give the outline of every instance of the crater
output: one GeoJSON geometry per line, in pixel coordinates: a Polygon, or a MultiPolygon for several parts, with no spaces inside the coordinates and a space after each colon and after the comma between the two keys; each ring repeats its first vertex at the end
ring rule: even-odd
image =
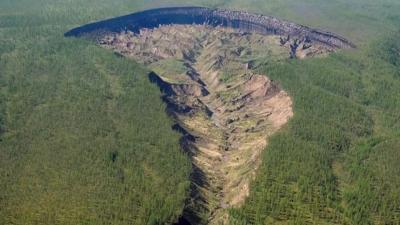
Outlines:
{"type": "Polygon", "coordinates": [[[149,10],[86,25],[67,32],[65,36],[74,36],[90,38],[103,47],[113,50],[119,55],[131,58],[148,66],[153,71],[148,78],[158,85],[163,93],[163,99],[167,104],[167,112],[177,123],[171,128],[182,134],[181,145],[183,150],[187,152],[192,161],[191,190],[182,216],[176,224],[228,224],[228,208],[240,206],[249,194],[249,184],[254,177],[261,162],[261,154],[267,145],[269,137],[283,127],[293,115],[291,96],[282,89],[278,83],[268,78],[267,74],[260,74],[256,72],[259,65],[267,62],[276,63],[292,58],[303,58],[321,56],[345,48],[355,47],[351,42],[337,35],[267,16],[235,11],[197,7],[180,7],[149,10]]]}

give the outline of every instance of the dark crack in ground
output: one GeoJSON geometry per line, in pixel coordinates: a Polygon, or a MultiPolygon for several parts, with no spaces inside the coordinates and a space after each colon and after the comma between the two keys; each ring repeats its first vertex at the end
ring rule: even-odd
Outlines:
{"type": "Polygon", "coordinates": [[[134,59],[146,65],[154,71],[150,76],[151,80],[159,85],[164,94],[164,99],[168,106],[168,112],[176,121],[175,129],[183,134],[181,146],[191,157],[193,166],[191,192],[183,217],[192,224],[227,224],[227,208],[240,206],[249,194],[249,183],[254,177],[261,160],[261,152],[267,146],[268,138],[286,124],[293,115],[291,98],[278,84],[267,77],[253,72],[260,62],[277,62],[291,58],[303,58],[323,55],[336,50],[334,47],[305,38],[292,38],[288,36],[270,35],[242,32],[236,29],[192,24],[194,25],[163,25],[153,29],[142,29],[137,33],[127,31],[102,33],[97,39],[99,44],[120,54],[134,59]]]}

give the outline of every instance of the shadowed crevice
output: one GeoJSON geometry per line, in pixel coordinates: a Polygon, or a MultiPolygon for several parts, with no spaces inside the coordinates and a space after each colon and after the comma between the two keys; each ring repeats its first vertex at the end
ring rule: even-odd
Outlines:
{"type": "Polygon", "coordinates": [[[149,74],[149,80],[158,86],[163,94],[162,98],[167,105],[166,112],[177,122],[171,128],[183,135],[179,142],[183,151],[188,154],[192,162],[191,185],[183,213],[175,225],[225,224],[229,222],[227,208],[240,206],[249,194],[249,183],[254,177],[261,160],[260,154],[267,144],[266,139],[281,128],[293,115],[291,98],[278,84],[267,77],[253,71],[257,66],[257,59],[267,57],[277,61],[287,58],[304,58],[322,55],[341,49],[355,47],[351,42],[337,35],[271,17],[244,12],[198,7],[176,7],[149,10],[85,25],[69,31],[64,35],[89,38],[96,41],[99,45],[113,50],[120,56],[132,58],[148,66],[154,71],[149,74]]]}

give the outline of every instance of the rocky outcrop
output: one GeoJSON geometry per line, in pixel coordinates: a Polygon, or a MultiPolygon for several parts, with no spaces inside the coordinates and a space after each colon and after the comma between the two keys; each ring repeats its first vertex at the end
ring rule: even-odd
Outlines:
{"type": "Polygon", "coordinates": [[[151,29],[161,25],[174,24],[205,24],[213,26],[220,26],[238,29],[244,32],[290,36],[292,38],[296,38],[300,40],[309,40],[315,42],[321,43],[330,47],[337,48],[352,48],[356,46],[344,38],[329,32],[310,28],[309,27],[282,20],[269,16],[262,15],[239,11],[234,11],[222,9],[213,9],[201,7],[174,7],[172,8],[165,8],[153,9],[136,13],[129,15],[93,23],[76,28],[66,33],[65,36],[80,36],[94,32],[119,32],[128,30],[137,33],[143,28],[147,28],[151,29]]]}

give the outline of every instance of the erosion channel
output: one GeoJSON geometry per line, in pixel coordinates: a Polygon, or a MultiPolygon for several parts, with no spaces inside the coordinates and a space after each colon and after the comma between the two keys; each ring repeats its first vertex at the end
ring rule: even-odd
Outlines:
{"type": "Polygon", "coordinates": [[[275,63],[291,58],[302,58],[326,54],[340,48],[349,48],[353,45],[344,39],[329,33],[310,29],[306,27],[264,16],[240,12],[193,7],[189,8],[173,8],[153,10],[84,26],[70,31],[67,35],[85,35],[93,39],[100,45],[146,65],[153,71],[149,78],[158,85],[164,94],[163,100],[168,104],[167,112],[176,120],[175,129],[183,134],[181,142],[182,147],[190,156],[193,164],[191,192],[182,219],[188,224],[222,224],[228,221],[226,208],[239,206],[249,194],[249,183],[254,178],[269,137],[282,127],[293,115],[291,98],[277,83],[271,80],[264,74],[257,74],[255,69],[261,63],[275,63]],[[197,14],[193,10],[200,10],[197,14]]]}

